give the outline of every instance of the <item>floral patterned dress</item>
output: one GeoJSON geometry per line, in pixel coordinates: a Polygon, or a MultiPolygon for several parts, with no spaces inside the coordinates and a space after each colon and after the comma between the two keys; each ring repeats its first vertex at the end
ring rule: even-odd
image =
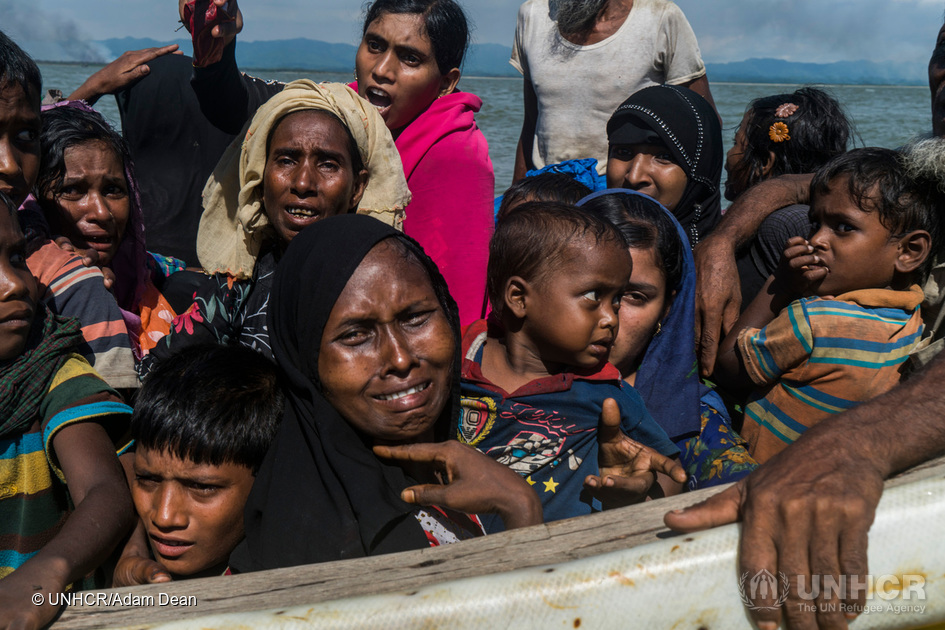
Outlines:
{"type": "Polygon", "coordinates": [[[271,287],[277,260],[270,250],[261,256],[257,262],[252,279],[239,280],[225,274],[217,274],[209,277],[195,294],[194,302],[189,309],[173,320],[170,333],[161,339],[146,357],[139,363],[139,377],[143,379],[158,362],[173,355],[185,348],[207,343],[234,344],[238,343],[256,349],[272,360],[267,323],[267,314],[271,287]]]}

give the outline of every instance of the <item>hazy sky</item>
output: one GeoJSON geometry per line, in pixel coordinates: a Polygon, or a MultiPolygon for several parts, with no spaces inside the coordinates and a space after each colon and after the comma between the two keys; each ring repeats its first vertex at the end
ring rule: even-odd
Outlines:
{"type": "MultiPolygon", "coordinates": [[[[705,59],[713,63],[757,57],[775,57],[793,61],[824,62],[864,59],[926,63],[945,10],[945,0],[677,0],[696,32],[705,59]]],[[[129,36],[168,40],[178,38],[176,2],[165,0],[0,0],[0,28],[19,41],[90,40],[129,36]]],[[[359,39],[361,0],[245,0],[240,4],[247,22],[242,36],[248,40],[302,37],[355,44],[359,39]]],[[[511,45],[519,0],[461,0],[475,25],[474,40],[511,45]]]]}

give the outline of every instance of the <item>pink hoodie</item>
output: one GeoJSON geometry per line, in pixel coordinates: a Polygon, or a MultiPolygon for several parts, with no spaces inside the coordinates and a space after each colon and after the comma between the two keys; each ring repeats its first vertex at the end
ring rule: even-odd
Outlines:
{"type": "Polygon", "coordinates": [[[493,227],[494,174],[486,140],[473,118],[482,106],[481,98],[469,93],[457,92],[439,98],[402,131],[395,143],[400,153],[412,199],[406,210],[404,232],[417,240],[438,266],[459,306],[461,323],[467,324],[480,318],[485,291],[489,241],[493,227]]]}
{"type": "Polygon", "coordinates": [[[406,234],[416,239],[438,266],[458,304],[462,324],[468,324],[480,318],[485,293],[488,244],[493,227],[494,174],[486,140],[474,119],[482,104],[481,99],[471,93],[455,92],[437,99],[404,129],[395,141],[401,157],[412,200],[406,209],[404,228],[406,234]]]}

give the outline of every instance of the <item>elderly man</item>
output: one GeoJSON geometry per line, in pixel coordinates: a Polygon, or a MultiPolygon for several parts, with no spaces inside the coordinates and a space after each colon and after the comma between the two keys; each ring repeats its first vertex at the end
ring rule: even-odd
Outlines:
{"type": "MultiPolygon", "coordinates": [[[[945,357],[940,351],[944,342],[945,263],[940,244],[931,278],[927,284],[923,315],[931,335],[930,344],[913,356],[915,364],[929,364],[897,388],[813,428],[745,480],[701,504],[665,515],[667,526],[683,532],[744,520],[740,551],[740,571],[753,575],[762,570],[784,573],[792,578],[792,588],[784,607],[750,611],[761,630],[776,628],[782,612],[790,628],[846,628],[846,620],[856,616],[848,611],[865,603],[865,589],[847,588],[847,606],[801,607],[795,576],[840,575],[852,586],[851,576],[867,575],[867,536],[883,487],[883,480],[894,473],[945,453],[945,357]]],[[[929,65],[934,137],[911,147],[913,167],[926,175],[945,173],[945,26],[941,28],[929,65]]],[[[739,226],[735,231],[750,232],[754,217],[730,211],[723,220],[739,226]]],[[[768,192],[790,203],[802,187],[789,182],[768,192]]],[[[841,603],[836,598],[817,603],[841,603]]]]}
{"type": "Polygon", "coordinates": [[[520,7],[511,62],[524,76],[524,121],[515,161],[515,180],[523,177],[528,170],[571,159],[597,158],[599,174],[605,173],[607,153],[606,123],[617,106],[634,92],[648,86],[666,83],[689,87],[713,103],[696,37],[681,10],[669,0],[529,0],[520,7]]]}

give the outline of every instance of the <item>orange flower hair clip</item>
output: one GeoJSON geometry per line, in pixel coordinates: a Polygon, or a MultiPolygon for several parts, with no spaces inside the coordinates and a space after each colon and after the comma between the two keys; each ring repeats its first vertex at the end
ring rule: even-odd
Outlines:
{"type": "Polygon", "coordinates": [[[789,130],[786,124],[779,121],[770,126],[768,135],[772,142],[779,143],[790,140],[789,130]]]}

